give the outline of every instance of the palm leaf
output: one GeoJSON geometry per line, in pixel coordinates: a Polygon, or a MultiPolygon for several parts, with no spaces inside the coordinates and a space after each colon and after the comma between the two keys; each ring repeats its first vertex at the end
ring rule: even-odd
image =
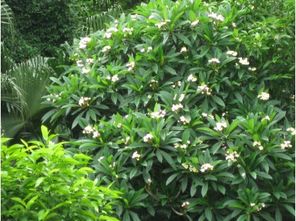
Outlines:
{"type": "Polygon", "coordinates": [[[108,10],[95,15],[91,16],[87,18],[83,27],[83,32],[86,34],[92,33],[98,31],[96,30],[104,29],[106,24],[106,23],[110,22],[113,18],[118,17],[123,11],[120,5],[115,5],[109,9],[108,10]]]}
{"type": "Polygon", "coordinates": [[[19,95],[18,99],[21,107],[17,109],[19,112],[13,112],[8,109],[4,110],[4,114],[2,120],[2,125],[7,134],[11,137],[15,135],[23,126],[28,125],[32,125],[31,121],[36,115],[42,111],[45,106],[41,104],[42,98],[46,91],[46,87],[49,82],[49,78],[53,71],[48,64],[48,58],[37,56],[19,64],[15,64],[12,69],[8,71],[5,75],[6,76],[2,75],[1,82],[7,81],[6,85],[9,85],[9,83],[14,86],[14,93],[8,93],[12,91],[7,90],[7,86],[1,88],[2,95],[5,91],[5,97],[1,97],[2,104],[7,106],[12,105],[10,101],[14,101],[16,99],[15,94],[19,95]],[[11,129],[11,125],[15,126],[13,132],[11,129]],[[7,80],[7,76],[9,76],[7,80]]]}

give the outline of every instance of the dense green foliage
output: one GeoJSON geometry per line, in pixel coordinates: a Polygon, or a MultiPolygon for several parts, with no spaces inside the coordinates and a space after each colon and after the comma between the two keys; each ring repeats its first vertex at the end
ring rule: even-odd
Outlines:
{"type": "Polygon", "coordinates": [[[59,78],[53,78],[45,104],[51,105],[51,110],[43,117],[44,121],[63,132],[63,136],[69,139],[77,139],[76,144],[80,151],[93,157],[92,165],[95,169],[96,178],[121,190],[127,202],[116,211],[122,221],[152,220],[156,218],[166,220],[277,220],[292,220],[294,216],[294,154],[292,146],[295,134],[293,113],[294,109],[292,83],[294,54],[286,49],[287,45],[293,45],[293,5],[288,1],[282,1],[282,7],[273,8],[266,0],[262,5],[251,1],[229,1],[205,3],[198,1],[184,1],[155,0],[137,7],[132,14],[124,15],[110,23],[107,28],[75,41],[70,57],[75,63],[59,78]],[[279,12],[285,9],[290,15],[282,18],[279,12]]]}
{"type": "Polygon", "coordinates": [[[96,185],[98,181],[89,180],[88,175],[94,171],[91,168],[87,167],[90,157],[80,153],[75,154],[63,149],[64,142],[58,143],[54,141],[55,135],[49,135],[46,127],[42,127],[43,141],[22,141],[22,144],[6,145],[8,139],[2,138],[1,142],[2,166],[1,177],[2,181],[1,196],[1,218],[7,221],[11,220],[16,221],[20,220],[25,221],[40,220],[38,221],[49,220],[94,220],[117,221],[112,216],[112,205],[115,200],[119,198],[119,192],[113,191],[106,187],[96,185]]]}

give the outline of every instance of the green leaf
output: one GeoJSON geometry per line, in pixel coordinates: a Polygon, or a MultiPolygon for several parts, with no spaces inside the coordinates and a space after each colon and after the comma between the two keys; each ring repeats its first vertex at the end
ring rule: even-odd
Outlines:
{"type": "Polygon", "coordinates": [[[178,176],[177,172],[176,174],[172,174],[168,179],[167,178],[166,185],[168,185],[178,176]]]}
{"type": "Polygon", "coordinates": [[[208,183],[207,182],[202,185],[201,194],[203,198],[207,193],[208,191],[208,183]]]}
{"type": "Polygon", "coordinates": [[[41,177],[37,179],[35,185],[35,189],[37,187],[44,181],[45,177],[41,177]]]}
{"type": "Polygon", "coordinates": [[[216,103],[221,106],[224,107],[225,107],[225,104],[223,100],[217,96],[212,96],[212,97],[215,102],[216,103]]]}
{"type": "Polygon", "coordinates": [[[41,127],[42,138],[43,136],[44,140],[48,140],[49,130],[48,132],[47,126],[46,128],[43,124],[41,127]]]}

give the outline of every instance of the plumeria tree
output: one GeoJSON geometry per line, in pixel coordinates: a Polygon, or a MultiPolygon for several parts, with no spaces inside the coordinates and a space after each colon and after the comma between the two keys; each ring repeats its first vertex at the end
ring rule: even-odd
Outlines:
{"type": "MultiPolygon", "coordinates": [[[[59,129],[76,144],[79,150],[92,156],[97,179],[120,189],[125,200],[116,206],[117,214],[123,221],[151,220],[155,218],[167,220],[290,220],[294,215],[293,203],[294,193],[294,157],[292,145],[295,133],[290,113],[286,114],[287,103],[274,99],[273,94],[282,92],[273,90],[275,81],[271,82],[266,79],[273,73],[269,66],[262,64],[262,57],[252,55],[249,48],[241,39],[240,31],[248,21],[244,21],[244,15],[249,15],[247,9],[229,1],[206,3],[199,1],[180,0],[175,2],[168,0],[157,0],[137,7],[132,14],[124,15],[110,23],[106,30],[102,30],[76,41],[71,56],[74,65],[60,78],[54,78],[45,102],[51,106],[51,110],[43,117],[44,121],[59,129]]],[[[276,51],[269,56],[277,56],[276,51]]]]}

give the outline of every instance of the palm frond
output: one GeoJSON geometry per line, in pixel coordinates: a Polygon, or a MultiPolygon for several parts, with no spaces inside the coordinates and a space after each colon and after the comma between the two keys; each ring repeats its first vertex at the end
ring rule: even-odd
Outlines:
{"type": "Polygon", "coordinates": [[[42,98],[46,91],[46,87],[49,83],[49,77],[52,75],[53,71],[48,64],[48,58],[37,56],[26,61],[18,64],[14,64],[12,68],[7,73],[2,75],[1,81],[2,85],[1,89],[2,97],[1,96],[2,106],[7,107],[4,111],[6,117],[2,118],[2,124],[5,131],[9,131],[9,134],[12,138],[18,131],[16,130],[12,131],[8,128],[5,128],[5,125],[11,125],[11,122],[18,122],[19,125],[15,125],[15,128],[21,129],[24,125],[28,124],[33,117],[42,111],[45,106],[41,104],[42,98]],[[19,111],[13,112],[12,113],[11,109],[13,105],[19,105],[13,108],[19,111]],[[9,89],[9,85],[13,86],[13,91],[9,89]],[[17,103],[13,103],[16,99],[19,101],[17,103]],[[5,84],[5,87],[2,86],[5,84]]]}
{"type": "Polygon", "coordinates": [[[100,13],[89,17],[88,18],[87,17],[83,28],[83,32],[86,34],[92,33],[98,30],[103,29],[104,29],[106,24],[114,18],[119,16],[123,11],[120,5],[113,5],[113,7],[112,7],[106,11],[100,13]]]}
{"type": "Polygon", "coordinates": [[[5,0],[1,0],[1,21],[2,29],[9,28],[9,29],[13,29],[13,13],[11,9],[7,3],[6,4],[5,0]]]}

